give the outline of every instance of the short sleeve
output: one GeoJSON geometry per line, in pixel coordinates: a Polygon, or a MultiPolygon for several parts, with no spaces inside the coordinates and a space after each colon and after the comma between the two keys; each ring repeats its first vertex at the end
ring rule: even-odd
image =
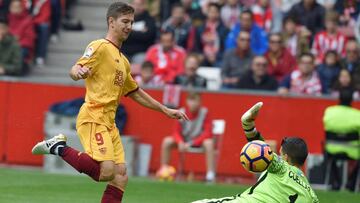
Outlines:
{"type": "Polygon", "coordinates": [[[274,156],[272,161],[268,169],[266,170],[270,173],[281,175],[286,173],[287,169],[287,163],[276,154],[274,152],[274,156]]]}
{"type": "Polygon", "coordinates": [[[95,69],[98,64],[100,60],[101,54],[101,42],[93,41],[95,42],[91,42],[87,47],[83,55],[77,62],[79,65],[88,67],[90,69],[95,69]]]}
{"type": "Polygon", "coordinates": [[[138,90],[138,88],[139,88],[137,83],[133,78],[131,74],[130,67],[130,65],[128,61],[126,61],[126,68],[127,74],[126,72],[126,77],[124,85],[123,96],[127,96],[134,92],[138,90]]]}

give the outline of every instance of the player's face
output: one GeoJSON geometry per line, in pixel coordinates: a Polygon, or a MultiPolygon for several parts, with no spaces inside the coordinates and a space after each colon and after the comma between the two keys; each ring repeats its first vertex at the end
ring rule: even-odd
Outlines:
{"type": "Polygon", "coordinates": [[[134,14],[130,13],[132,14],[127,14],[121,15],[115,20],[110,19],[110,23],[109,25],[114,31],[117,35],[120,41],[125,41],[128,37],[132,30],[132,26],[134,21],[134,14]]]}
{"type": "Polygon", "coordinates": [[[280,155],[283,160],[289,163],[288,155],[283,152],[283,148],[281,146],[280,148],[280,155]]]}

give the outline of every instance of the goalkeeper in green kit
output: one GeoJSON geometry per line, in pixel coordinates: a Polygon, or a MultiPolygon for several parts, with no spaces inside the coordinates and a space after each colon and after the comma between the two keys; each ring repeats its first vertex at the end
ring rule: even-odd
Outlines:
{"type": "MultiPolygon", "coordinates": [[[[319,201],[303,173],[300,169],[307,157],[308,153],[307,146],[303,139],[295,137],[291,137],[283,139],[280,150],[280,157],[275,154],[272,161],[266,171],[262,173],[256,184],[242,193],[234,196],[217,199],[206,199],[193,202],[194,203],[318,203],[319,201]]],[[[259,132],[255,129],[255,120],[258,113],[263,104],[262,102],[258,102],[242,116],[242,126],[245,132],[248,141],[259,140],[264,140],[259,132]]]]}

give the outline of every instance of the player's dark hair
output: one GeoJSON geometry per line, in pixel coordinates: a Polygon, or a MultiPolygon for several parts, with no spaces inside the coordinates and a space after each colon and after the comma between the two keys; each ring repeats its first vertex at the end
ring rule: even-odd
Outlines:
{"type": "Polygon", "coordinates": [[[153,63],[149,61],[146,61],[142,63],[141,69],[149,69],[153,70],[154,68],[154,67],[153,63]]]}
{"type": "Polygon", "coordinates": [[[349,88],[342,88],[341,90],[340,88],[339,97],[339,104],[342,105],[347,106],[351,106],[353,99],[353,90],[349,88]]]}
{"type": "Polygon", "coordinates": [[[308,150],[307,146],[305,142],[302,138],[296,137],[287,137],[289,138],[284,138],[281,144],[283,153],[288,155],[290,159],[290,162],[295,165],[302,166],[304,163],[308,155],[308,150]]]}
{"type": "Polygon", "coordinates": [[[134,13],[134,8],[128,4],[121,2],[113,2],[108,8],[106,16],[107,22],[109,25],[109,18],[111,17],[115,19],[116,19],[121,15],[131,14],[134,13]]]}

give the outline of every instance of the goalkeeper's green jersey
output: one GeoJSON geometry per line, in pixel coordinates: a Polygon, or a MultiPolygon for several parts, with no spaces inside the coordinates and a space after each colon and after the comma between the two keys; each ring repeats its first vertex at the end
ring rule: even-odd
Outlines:
{"type": "Polygon", "coordinates": [[[238,202],[245,203],[258,203],[262,202],[267,203],[273,203],[277,202],[282,203],[315,203],[320,202],[309,184],[306,177],[300,169],[294,166],[289,165],[288,163],[275,154],[274,153],[274,157],[268,169],[264,172],[263,172],[255,185],[248,189],[236,198],[238,202]]]}

